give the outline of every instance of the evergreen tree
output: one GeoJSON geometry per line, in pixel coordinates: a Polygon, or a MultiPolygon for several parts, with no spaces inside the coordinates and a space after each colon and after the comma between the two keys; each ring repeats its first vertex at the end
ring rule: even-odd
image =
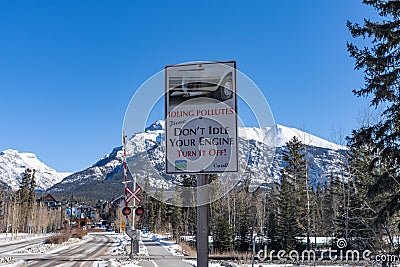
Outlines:
{"type": "Polygon", "coordinates": [[[376,176],[374,184],[369,188],[368,193],[369,197],[383,196],[387,199],[379,212],[376,222],[381,223],[390,221],[395,213],[400,210],[400,109],[400,9],[400,1],[364,0],[363,3],[374,8],[381,17],[381,21],[372,21],[366,18],[362,24],[348,22],[347,25],[353,37],[369,38],[371,42],[369,47],[360,47],[350,42],[347,47],[351,57],[355,58],[355,69],[364,71],[365,86],[352,92],[357,96],[372,96],[371,105],[375,107],[384,106],[384,111],[381,116],[381,120],[373,125],[362,126],[360,129],[353,131],[352,142],[355,147],[361,147],[364,143],[372,144],[374,158],[369,162],[370,169],[380,170],[370,174],[376,176]]]}
{"type": "Polygon", "coordinates": [[[32,205],[34,204],[35,200],[35,191],[36,183],[35,176],[36,170],[33,169],[31,173],[30,181],[29,186],[28,198],[28,202],[32,205]]]}
{"type": "Polygon", "coordinates": [[[30,191],[31,175],[31,171],[30,169],[26,169],[23,175],[19,188],[18,193],[19,201],[22,205],[22,203],[27,203],[29,199],[30,191]]]}
{"type": "Polygon", "coordinates": [[[375,176],[371,175],[370,164],[371,161],[374,157],[371,145],[365,144],[362,146],[358,145],[354,147],[350,144],[349,160],[351,176],[349,180],[349,184],[350,206],[348,214],[349,230],[349,234],[352,240],[352,248],[373,250],[378,249],[382,229],[379,229],[375,223],[378,215],[376,211],[382,207],[382,200],[378,197],[371,199],[367,198],[368,189],[375,183],[375,176]]]}
{"type": "Polygon", "coordinates": [[[336,211],[334,203],[335,203],[334,192],[331,185],[333,179],[333,175],[330,175],[330,177],[328,181],[324,184],[323,190],[320,209],[321,215],[321,231],[320,235],[323,236],[327,236],[331,237],[335,235],[335,223],[334,225],[335,211],[336,211]]]}
{"type": "Polygon", "coordinates": [[[147,196],[147,202],[146,207],[148,211],[146,211],[147,217],[148,215],[147,224],[149,231],[156,231],[157,229],[156,223],[157,219],[157,212],[156,214],[157,209],[158,201],[152,197],[151,196],[147,196]]]}
{"type": "Polygon", "coordinates": [[[166,231],[168,219],[167,216],[167,206],[165,202],[165,190],[163,186],[160,191],[156,191],[156,197],[157,201],[156,202],[156,206],[155,210],[156,214],[155,219],[156,217],[154,228],[153,228],[155,232],[161,232],[166,231]]]}
{"type": "Polygon", "coordinates": [[[332,206],[331,217],[333,221],[333,227],[332,232],[334,237],[339,238],[343,238],[348,239],[348,217],[349,219],[348,212],[348,206],[349,208],[348,199],[349,195],[347,190],[348,184],[344,180],[342,176],[332,174],[330,178],[329,188],[330,192],[329,200],[332,206]]]}
{"type": "Polygon", "coordinates": [[[224,215],[224,213],[222,213],[217,216],[216,220],[216,224],[214,228],[213,235],[213,245],[216,250],[220,252],[225,252],[231,250],[233,247],[234,233],[232,228],[229,224],[229,222],[224,215]]]}
{"type": "Polygon", "coordinates": [[[280,230],[280,235],[282,239],[282,244],[285,249],[294,249],[298,243],[295,237],[302,236],[306,236],[309,249],[310,239],[309,241],[311,215],[310,210],[311,206],[311,190],[307,173],[306,162],[306,153],[305,146],[294,136],[290,141],[286,143],[286,148],[283,152],[282,156],[285,163],[282,173],[282,178],[280,190],[279,224],[280,230]]]}
{"type": "Polygon", "coordinates": [[[191,236],[196,234],[197,222],[196,217],[197,219],[196,208],[192,207],[185,207],[183,208],[182,209],[182,213],[184,224],[183,232],[185,235],[189,235],[191,236]]]}
{"type": "Polygon", "coordinates": [[[0,231],[4,231],[3,230],[5,227],[5,216],[6,214],[5,209],[5,204],[3,191],[4,190],[0,189],[0,220],[1,222],[0,227],[0,231]]]}
{"type": "Polygon", "coordinates": [[[279,204],[279,185],[275,184],[270,190],[266,192],[267,211],[265,220],[265,224],[264,228],[267,239],[270,239],[269,246],[273,249],[280,249],[279,240],[278,216],[279,204]]]}
{"type": "MultiPolygon", "coordinates": [[[[180,207],[176,212],[181,213],[180,215],[183,223],[180,232],[186,235],[195,235],[196,231],[196,208],[190,206],[195,205],[196,197],[195,191],[192,192],[186,191],[182,193],[178,192],[180,193],[178,200],[181,204],[185,204],[185,207],[180,207]]],[[[194,175],[188,175],[184,174],[186,175],[181,175],[177,177],[176,183],[183,187],[196,187],[197,183],[196,176],[194,175]]]]}
{"type": "Polygon", "coordinates": [[[18,195],[18,202],[20,210],[20,218],[19,223],[21,231],[25,231],[28,223],[31,219],[32,208],[34,204],[35,200],[35,195],[34,191],[35,187],[35,170],[27,168],[24,173],[20,185],[20,187],[17,193],[18,195]]]}
{"type": "Polygon", "coordinates": [[[148,194],[151,190],[151,188],[149,176],[146,176],[143,191],[144,189],[144,200],[143,205],[145,209],[144,222],[145,228],[146,226],[148,230],[152,230],[154,226],[155,219],[154,206],[155,200],[148,194]]]}
{"type": "Polygon", "coordinates": [[[297,249],[298,245],[298,240],[296,240],[296,237],[301,235],[302,233],[299,221],[299,212],[297,208],[298,207],[296,199],[294,196],[295,192],[295,187],[293,183],[287,175],[282,175],[281,185],[280,186],[279,203],[278,226],[278,233],[279,237],[280,249],[289,250],[297,249]]]}
{"type": "MultiPolygon", "coordinates": [[[[232,192],[219,199],[214,201],[210,204],[210,216],[209,220],[210,228],[210,232],[213,237],[213,250],[217,252],[224,252],[232,250],[234,246],[234,237],[235,233],[233,227],[231,217],[232,217],[231,210],[231,206],[232,192]]],[[[221,190],[223,190],[223,186],[216,182],[213,189],[215,194],[221,194],[221,190]]],[[[217,175],[210,175],[210,180],[212,181],[217,179],[217,175]]],[[[238,193],[238,190],[234,189],[233,192],[238,193]]],[[[240,244],[237,245],[240,247],[240,244]]]]}
{"type": "Polygon", "coordinates": [[[183,226],[184,223],[182,219],[183,218],[182,211],[182,200],[179,192],[176,189],[175,200],[175,206],[174,206],[172,211],[171,218],[172,230],[173,236],[178,243],[180,241],[180,237],[182,233],[184,227],[183,226]]]}
{"type": "Polygon", "coordinates": [[[254,228],[255,224],[255,212],[254,201],[248,201],[251,196],[249,192],[249,185],[250,181],[246,180],[240,187],[235,189],[232,193],[236,194],[234,199],[235,203],[235,217],[236,226],[235,224],[236,246],[237,250],[242,252],[251,250],[252,241],[252,237],[255,230],[254,228]]]}
{"type": "Polygon", "coordinates": [[[323,220],[323,216],[324,212],[323,207],[324,193],[322,187],[318,184],[311,203],[311,220],[312,224],[311,231],[311,235],[315,237],[320,236],[325,236],[324,233],[324,227],[322,222],[323,220]]]}

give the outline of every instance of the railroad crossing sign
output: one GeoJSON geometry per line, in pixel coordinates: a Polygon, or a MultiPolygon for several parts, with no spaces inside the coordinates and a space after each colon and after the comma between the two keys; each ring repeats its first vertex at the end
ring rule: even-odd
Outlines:
{"type": "Polygon", "coordinates": [[[138,186],[135,190],[134,192],[133,190],[128,187],[125,188],[125,193],[127,197],[126,198],[126,203],[128,203],[134,198],[136,201],[141,202],[141,199],[136,195],[140,192],[141,188],[141,187],[138,186]]]}

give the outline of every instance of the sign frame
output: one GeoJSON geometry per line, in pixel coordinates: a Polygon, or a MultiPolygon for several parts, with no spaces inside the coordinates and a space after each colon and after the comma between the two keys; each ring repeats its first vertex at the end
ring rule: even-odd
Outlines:
{"type": "MultiPolygon", "coordinates": [[[[165,153],[165,168],[166,174],[202,174],[225,173],[225,172],[232,173],[238,172],[239,168],[238,131],[238,118],[237,114],[238,110],[237,87],[236,61],[222,61],[218,62],[195,62],[166,66],[164,71],[165,77],[165,99],[164,103],[165,133],[166,146],[165,153]],[[205,104],[211,105],[214,104],[221,105],[223,104],[230,109],[229,118],[222,123],[211,116],[203,118],[214,120],[221,126],[226,126],[226,124],[232,126],[229,130],[229,139],[234,139],[233,144],[230,144],[229,151],[225,150],[225,155],[229,154],[228,162],[224,168],[219,166],[215,162],[218,156],[222,157],[222,152],[218,155],[219,149],[211,162],[205,169],[187,169],[188,162],[185,156],[181,161],[176,159],[176,155],[172,158],[176,160],[172,164],[169,159],[172,152],[167,143],[171,134],[169,126],[172,107],[170,98],[174,94],[182,99],[184,93],[185,97],[192,97],[196,97],[201,96],[205,90],[202,84],[207,84],[207,76],[197,78],[197,82],[190,83],[185,81],[185,75],[183,75],[181,80],[182,86],[178,82],[175,86],[170,84],[170,77],[172,82],[173,80],[170,75],[174,68],[179,69],[184,69],[193,76],[196,70],[192,71],[196,67],[200,70],[206,70],[205,73],[210,69],[220,67],[224,72],[224,65],[226,65],[224,74],[219,77],[219,81],[213,85],[217,88],[212,95],[219,95],[216,97],[209,98],[217,103],[210,102],[205,104]],[[224,80],[229,74],[231,78],[231,85],[230,90],[232,95],[228,98],[224,99],[221,93],[215,92],[221,88],[225,88],[224,80]],[[185,84],[190,84],[187,86],[197,86],[197,92],[185,90],[185,84]],[[225,105],[225,101],[231,105],[225,105]],[[171,88],[182,88],[172,90],[171,88]],[[210,167],[212,162],[213,167],[210,167]],[[217,165],[219,169],[215,166],[217,165]]],[[[200,115],[193,119],[200,119],[204,116],[200,115]]],[[[228,127],[225,127],[226,133],[228,133],[228,127]]],[[[211,95],[211,91],[205,94],[211,95]]],[[[199,151],[198,157],[202,157],[199,151]]],[[[207,99],[205,96],[203,99],[207,99]]],[[[209,151],[210,156],[212,156],[209,151]]]]}

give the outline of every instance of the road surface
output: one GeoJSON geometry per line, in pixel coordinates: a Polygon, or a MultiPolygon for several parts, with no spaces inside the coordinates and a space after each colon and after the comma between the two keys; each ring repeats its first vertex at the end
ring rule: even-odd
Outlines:
{"type": "MultiPolygon", "coordinates": [[[[167,250],[158,243],[151,240],[152,239],[146,238],[142,238],[142,240],[148,251],[149,257],[160,267],[166,266],[177,267],[193,267],[192,265],[184,261],[182,261],[181,257],[175,256],[174,256],[167,250]]],[[[138,264],[143,267],[154,267],[154,264],[150,261],[142,261],[138,264]]]]}
{"type": "Polygon", "coordinates": [[[43,243],[44,241],[47,237],[38,237],[40,238],[28,239],[23,239],[16,241],[12,241],[1,244],[0,242],[0,256],[7,254],[13,251],[18,250],[36,245],[43,243]]]}
{"type": "MultiPolygon", "coordinates": [[[[104,256],[111,246],[116,246],[117,244],[111,237],[106,235],[106,233],[94,233],[88,235],[85,241],[75,244],[66,247],[55,251],[44,254],[21,254],[23,255],[13,254],[12,257],[26,261],[23,266],[38,267],[52,267],[56,266],[71,267],[92,267],[94,262],[100,261],[100,256],[104,256]]],[[[26,242],[22,244],[25,246],[26,242]]]]}

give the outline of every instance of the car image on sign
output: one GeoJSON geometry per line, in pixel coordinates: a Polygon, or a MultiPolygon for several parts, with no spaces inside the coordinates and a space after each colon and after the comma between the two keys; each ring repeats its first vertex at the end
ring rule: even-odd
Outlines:
{"type": "Polygon", "coordinates": [[[191,65],[191,68],[182,68],[176,67],[170,71],[168,79],[169,85],[168,91],[171,102],[181,102],[189,98],[200,96],[214,98],[220,101],[225,101],[233,98],[233,74],[231,69],[221,68],[218,66],[207,65],[207,68],[201,63],[191,65]],[[181,97],[182,101],[177,100],[181,97]]]}

